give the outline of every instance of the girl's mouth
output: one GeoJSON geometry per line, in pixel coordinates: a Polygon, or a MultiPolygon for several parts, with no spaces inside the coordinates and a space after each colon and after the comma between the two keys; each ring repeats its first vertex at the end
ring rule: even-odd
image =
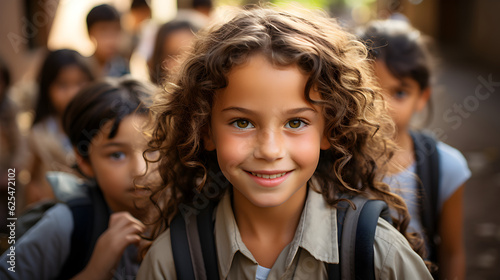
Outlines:
{"type": "Polygon", "coordinates": [[[287,179],[289,175],[294,171],[292,170],[290,171],[258,171],[254,172],[250,171],[246,171],[255,182],[264,187],[271,188],[271,187],[275,187],[279,185],[287,179]]]}
{"type": "Polygon", "coordinates": [[[273,179],[278,178],[283,176],[288,172],[284,172],[275,174],[265,174],[250,172],[251,174],[260,178],[269,179],[273,179]]]}

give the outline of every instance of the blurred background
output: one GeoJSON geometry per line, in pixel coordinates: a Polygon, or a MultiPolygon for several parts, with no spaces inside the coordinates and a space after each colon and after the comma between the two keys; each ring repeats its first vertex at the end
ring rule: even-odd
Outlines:
{"type": "MultiPolygon", "coordinates": [[[[454,0],[341,0],[289,1],[279,0],[270,2],[282,6],[293,4],[325,10],[347,27],[362,25],[373,19],[400,18],[408,21],[419,30],[433,39],[437,58],[437,71],[433,84],[432,109],[427,112],[428,124],[425,128],[433,132],[443,141],[460,150],[466,157],[473,175],[467,183],[465,194],[465,229],[467,256],[467,279],[500,279],[500,162],[500,16],[500,0],[454,0]]],[[[44,58],[49,50],[65,48],[74,49],[86,57],[95,53],[95,44],[89,37],[86,25],[86,17],[91,8],[102,3],[111,4],[119,11],[124,34],[119,47],[121,54],[130,61],[130,73],[137,78],[148,79],[147,61],[153,54],[153,44],[159,25],[185,14],[201,28],[212,20],[224,14],[224,6],[238,6],[257,3],[259,1],[215,0],[160,0],[140,1],[122,0],[106,1],[90,0],[86,1],[68,0],[1,0],[0,5],[0,56],[10,72],[10,84],[9,97],[19,109],[14,117],[21,134],[25,136],[30,132],[36,98],[36,78],[44,58]]],[[[31,174],[22,168],[17,176],[21,184],[28,184],[31,174]]],[[[1,206],[8,200],[2,198],[1,206]]]]}

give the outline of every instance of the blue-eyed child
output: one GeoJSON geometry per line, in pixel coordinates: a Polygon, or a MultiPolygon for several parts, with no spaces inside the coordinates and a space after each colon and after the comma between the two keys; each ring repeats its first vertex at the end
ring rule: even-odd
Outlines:
{"type": "Polygon", "coordinates": [[[59,203],[45,212],[44,217],[16,242],[16,273],[9,271],[7,251],[1,258],[0,273],[2,279],[129,279],[135,277],[139,264],[136,245],[141,241],[140,234],[146,229],[142,221],[147,215],[147,209],[141,206],[149,197],[148,192],[135,186],[149,178],[142,176],[147,169],[143,154],[147,147],[147,139],[141,129],[147,119],[148,110],[144,102],[148,100],[152,93],[151,87],[131,79],[120,80],[105,80],[93,83],[82,89],[66,109],[63,119],[63,127],[69,138],[74,149],[79,170],[88,178],[82,181],[67,173],[53,173],[48,177],[54,188],[61,190],[73,189],[65,203],[59,203]]]}

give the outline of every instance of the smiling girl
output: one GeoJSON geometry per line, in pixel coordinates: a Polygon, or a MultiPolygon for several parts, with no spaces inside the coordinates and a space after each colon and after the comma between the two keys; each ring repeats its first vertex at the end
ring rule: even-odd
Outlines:
{"type": "Polygon", "coordinates": [[[430,279],[430,275],[423,261],[404,237],[408,217],[403,200],[388,191],[388,186],[380,181],[393,145],[390,139],[392,128],[390,120],[384,110],[381,95],[373,85],[369,75],[365,48],[330,19],[314,14],[298,15],[286,12],[258,8],[240,12],[229,22],[212,27],[195,41],[193,52],[183,65],[178,76],[152,108],[156,122],[150,146],[161,153],[160,170],[165,185],[152,196],[166,218],[158,220],[156,240],[147,254],[138,274],[138,279],[177,279],[173,257],[169,223],[177,212],[187,215],[186,208],[196,212],[203,209],[202,198],[218,203],[213,215],[219,279],[327,279],[326,264],[340,263],[337,241],[336,206],[342,193],[363,195],[384,200],[399,213],[394,223],[401,233],[384,220],[379,219],[375,239],[375,275],[377,279],[415,278],[430,279]]]}

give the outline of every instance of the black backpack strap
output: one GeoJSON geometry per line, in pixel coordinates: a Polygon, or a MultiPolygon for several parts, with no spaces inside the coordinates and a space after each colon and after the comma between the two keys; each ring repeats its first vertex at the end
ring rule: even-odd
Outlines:
{"type": "Polygon", "coordinates": [[[214,225],[212,217],[214,205],[210,204],[197,215],[192,214],[185,220],[180,212],[175,216],[170,225],[170,234],[175,268],[178,279],[215,280],[219,279],[216,248],[214,234],[214,225]]]}
{"type": "Polygon", "coordinates": [[[170,224],[170,230],[171,244],[175,268],[178,279],[195,280],[194,272],[192,263],[191,258],[190,250],[187,233],[186,225],[181,213],[178,213],[173,219],[170,224]]]}
{"type": "Polygon", "coordinates": [[[70,279],[83,270],[89,261],[94,249],[96,243],[99,236],[107,229],[108,225],[110,212],[98,187],[94,186],[81,186],[88,187],[88,197],[81,197],[69,200],[67,204],[71,210],[74,224],[73,232],[71,238],[71,246],[69,255],[57,279],[70,279]]]}
{"type": "Polygon", "coordinates": [[[206,279],[211,280],[218,280],[219,276],[216,247],[215,243],[214,228],[213,214],[215,206],[211,203],[208,207],[201,211],[197,218],[198,234],[201,245],[202,252],[205,268],[206,275],[206,279]]]}
{"type": "Polygon", "coordinates": [[[109,224],[109,220],[111,213],[111,211],[105,200],[101,190],[98,186],[94,185],[94,186],[89,187],[89,192],[92,202],[93,211],[92,222],[92,235],[90,242],[87,246],[90,247],[85,256],[85,264],[87,264],[90,259],[98,239],[108,228],[109,224]]]}
{"type": "MultiPolygon", "coordinates": [[[[345,215],[347,211],[350,206],[348,202],[346,201],[340,201],[337,205],[337,233],[338,247],[338,251],[341,252],[341,250],[342,242],[340,242],[342,235],[342,231],[345,218],[345,215]]],[[[330,280],[341,279],[340,263],[334,264],[327,263],[327,269],[328,279],[330,280]]]]}
{"type": "Polygon", "coordinates": [[[344,201],[340,202],[337,207],[337,221],[338,243],[340,264],[328,264],[327,267],[328,278],[331,280],[336,279],[375,279],[374,254],[373,248],[375,232],[379,216],[391,222],[390,214],[386,203],[379,200],[369,200],[362,196],[357,196],[349,200],[356,205],[356,210],[352,209],[348,203],[344,201]]]}
{"type": "Polygon", "coordinates": [[[88,249],[89,251],[88,245],[91,241],[93,227],[92,222],[93,212],[93,208],[89,198],[80,198],[66,202],[67,203],[72,213],[74,226],[71,238],[71,245],[70,252],[60,273],[57,279],[70,279],[76,275],[79,271],[83,270],[86,264],[82,255],[87,255],[88,249]]]}
{"type": "Polygon", "coordinates": [[[355,275],[356,279],[375,279],[374,252],[374,248],[373,248],[375,233],[379,217],[382,217],[389,221],[391,220],[387,204],[380,200],[368,200],[365,204],[360,213],[357,225],[355,247],[355,275]]]}
{"type": "Polygon", "coordinates": [[[439,154],[437,150],[437,143],[435,139],[425,134],[416,132],[410,132],[414,143],[416,163],[416,173],[420,181],[417,180],[418,199],[420,215],[423,227],[425,231],[426,238],[430,246],[428,259],[434,262],[437,262],[437,246],[435,239],[438,229],[439,217],[438,212],[440,167],[439,166],[439,154]]]}
{"type": "Polygon", "coordinates": [[[356,234],[356,230],[358,223],[359,216],[363,207],[368,200],[364,197],[359,195],[352,198],[351,201],[356,207],[356,211],[352,208],[348,208],[345,216],[344,225],[342,231],[342,236],[340,240],[341,244],[340,257],[340,263],[342,279],[355,279],[355,248],[357,238],[356,234]]]}

